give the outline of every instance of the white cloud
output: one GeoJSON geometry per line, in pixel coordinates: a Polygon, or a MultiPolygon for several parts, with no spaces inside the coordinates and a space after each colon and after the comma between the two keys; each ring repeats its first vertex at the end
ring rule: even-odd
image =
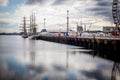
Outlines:
{"type": "Polygon", "coordinates": [[[0,33],[7,32],[11,33],[16,32],[18,32],[18,30],[14,28],[15,29],[9,28],[1,28],[0,26],[0,33]]]}
{"type": "Polygon", "coordinates": [[[10,25],[14,25],[18,24],[18,20],[14,18],[10,17],[8,18],[0,18],[0,24],[3,23],[5,23],[10,25]]]}
{"type": "Polygon", "coordinates": [[[10,13],[8,12],[3,12],[5,13],[0,13],[0,17],[5,17],[8,16],[6,17],[10,16],[10,13]]]}
{"type": "Polygon", "coordinates": [[[3,13],[0,13],[0,32],[18,32],[19,30],[18,26],[19,28],[19,26],[17,17],[13,17],[13,15],[7,12],[3,13]]]}
{"type": "Polygon", "coordinates": [[[3,6],[4,7],[8,5],[8,0],[0,0],[0,6],[3,6]]]}

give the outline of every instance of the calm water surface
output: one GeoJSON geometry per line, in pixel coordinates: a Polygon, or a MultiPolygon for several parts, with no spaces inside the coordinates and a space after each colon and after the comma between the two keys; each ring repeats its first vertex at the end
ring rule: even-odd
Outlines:
{"type": "Polygon", "coordinates": [[[108,60],[97,57],[93,57],[92,55],[86,54],[92,50],[88,50],[82,49],[82,47],[71,46],[69,45],[61,44],[50,42],[39,40],[34,40],[24,39],[20,37],[22,36],[0,36],[0,78],[4,80],[61,80],[65,79],[70,80],[110,80],[111,76],[112,69],[113,65],[113,62],[108,60]]]}

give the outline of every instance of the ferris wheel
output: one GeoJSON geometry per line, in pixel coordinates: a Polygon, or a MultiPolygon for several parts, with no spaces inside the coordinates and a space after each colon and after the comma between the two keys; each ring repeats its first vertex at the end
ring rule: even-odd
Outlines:
{"type": "Polygon", "coordinates": [[[113,18],[115,26],[116,26],[116,30],[120,33],[120,0],[113,0],[112,9],[113,18]]]}

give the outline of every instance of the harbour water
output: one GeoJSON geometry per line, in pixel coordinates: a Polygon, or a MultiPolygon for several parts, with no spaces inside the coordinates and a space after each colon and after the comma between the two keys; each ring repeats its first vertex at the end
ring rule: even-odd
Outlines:
{"type": "Polygon", "coordinates": [[[24,39],[20,36],[7,36],[3,35],[5,36],[0,36],[0,79],[3,80],[111,80],[111,73],[113,72],[112,70],[114,63],[113,61],[110,61],[106,59],[100,58],[89,54],[87,54],[93,50],[91,50],[85,49],[81,47],[62,44],[44,41],[40,40],[36,40],[24,39]]]}

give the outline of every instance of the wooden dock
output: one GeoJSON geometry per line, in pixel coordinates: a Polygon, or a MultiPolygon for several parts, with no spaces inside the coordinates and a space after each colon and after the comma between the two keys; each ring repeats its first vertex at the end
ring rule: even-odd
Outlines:
{"type": "Polygon", "coordinates": [[[83,47],[87,49],[92,49],[93,51],[93,53],[89,53],[95,56],[97,55],[97,56],[111,60],[116,62],[120,62],[120,38],[117,38],[113,37],[115,38],[107,37],[77,37],[73,36],[75,37],[70,36],[72,37],[68,36],[41,36],[43,35],[35,37],[34,37],[35,39],[40,40],[50,41],[53,42],[67,44],[72,45],[79,46],[83,47]]]}

